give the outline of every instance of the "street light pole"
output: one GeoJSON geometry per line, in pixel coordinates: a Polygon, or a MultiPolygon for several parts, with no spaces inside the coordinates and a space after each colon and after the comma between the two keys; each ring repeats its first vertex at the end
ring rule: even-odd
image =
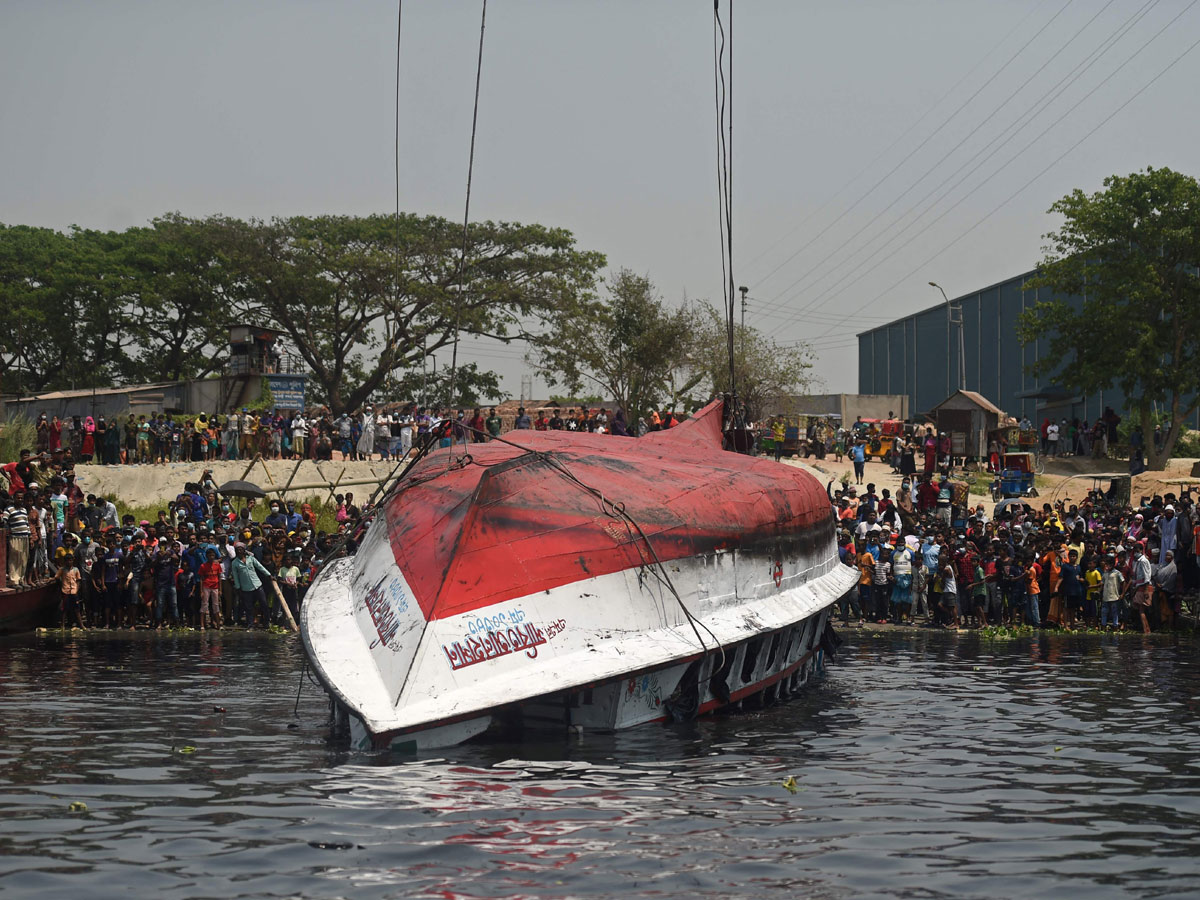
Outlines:
{"type": "Polygon", "coordinates": [[[946,303],[947,317],[947,372],[946,383],[948,396],[950,392],[951,378],[951,326],[957,326],[958,332],[958,390],[965,390],[966,387],[962,309],[960,305],[952,303],[941,286],[930,280],[929,285],[936,288],[942,295],[946,303]]]}

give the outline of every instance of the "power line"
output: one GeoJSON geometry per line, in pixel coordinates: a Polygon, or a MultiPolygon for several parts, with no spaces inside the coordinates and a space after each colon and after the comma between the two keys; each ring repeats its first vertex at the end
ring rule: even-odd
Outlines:
{"type": "MultiPolygon", "coordinates": [[[[960,242],[1039,179],[1115,117],[1196,48],[1200,43],[1199,38],[1171,61],[1145,84],[1101,121],[999,204],[947,244],[893,284],[843,317],[842,324],[852,319],[860,312],[876,302],[960,242]]],[[[817,341],[829,334],[832,328],[816,337],[817,341]]],[[[1193,1],[1183,12],[1194,6],[1197,0],[1193,1]]]]}
{"type": "MultiPolygon", "coordinates": [[[[883,159],[917,128],[944,102],[952,95],[1018,30],[1031,18],[1039,7],[1034,7],[983,56],[948,90],[883,150],[847,181],[817,209],[809,214],[768,247],[763,249],[746,263],[747,267],[751,267],[765,256],[772,252],[789,239],[804,226],[817,217],[845,191],[883,159]]],[[[756,281],[754,287],[760,286],[785,264],[787,260],[756,281]]],[[[951,120],[947,119],[933,131],[934,136],[951,120]]]]}
{"type": "MultiPolygon", "coordinates": [[[[949,175],[948,181],[988,151],[964,176],[948,186],[911,221],[856,265],[860,267],[874,257],[915,225],[932,209],[1014,139],[1023,127],[1041,114],[1122,38],[1159,0],[1149,1],[1040,97],[1034,104],[1003,130],[1009,135],[998,144],[984,146],[949,175]]],[[[1144,49],[1148,41],[1110,74],[1048,126],[1032,141],[914,236],[918,237],[986,184],[1001,171],[1034,146],[1038,140],[1058,125],[1144,49]]],[[[905,218],[922,203],[944,186],[944,181],[910,206],[885,227],[868,239],[865,245],[849,255],[843,263],[862,251],[905,218]]],[[[854,273],[849,272],[794,313],[789,322],[826,302],[846,288],[834,290],[854,273]]],[[[858,276],[844,286],[850,286],[876,269],[878,264],[864,271],[857,267],[858,276]]],[[[1149,40],[1153,40],[1173,23],[1174,19],[1149,40]]],[[[881,263],[895,254],[889,254],[881,263]]]]}
{"type": "MultiPolygon", "coordinates": [[[[804,282],[873,225],[971,139],[1073,43],[1115,0],[1109,1],[1097,11],[1015,89],[1010,93],[961,139],[878,213],[769,301],[768,305],[778,302],[780,306],[788,302],[780,298],[804,282]]],[[[828,272],[815,280],[827,277],[828,272]]]]}
{"type": "MultiPolygon", "coordinates": [[[[828,291],[822,295],[825,303],[868,275],[931,228],[975,193],[1027,151],[1035,147],[1042,137],[1059,124],[1067,116],[1093,95],[1135,58],[1145,50],[1147,46],[1164,33],[1176,21],[1196,4],[1199,0],[1193,0],[1190,4],[1169,21],[1120,64],[1107,76],[1103,79],[1074,104],[1061,116],[1044,129],[1020,150],[973,188],[919,231],[869,268],[861,271],[847,283],[832,293],[828,291]]],[[[784,324],[797,320],[800,316],[805,314],[805,309],[801,309],[794,314],[791,319],[787,320],[784,324]]],[[[989,158],[1007,143],[1008,139],[989,155],[989,158]]],[[[880,250],[887,246],[890,240],[880,248],[880,250]]],[[[1124,104],[1118,110],[1124,108],[1124,104]]],[[[846,317],[842,319],[843,323],[846,317]]]]}
{"type": "MultiPolygon", "coordinates": [[[[1068,1],[1012,55],[1001,65],[999,69],[948,116],[938,128],[928,136],[844,210],[828,225],[795,251],[768,276],[790,261],[835,226],[918,152],[925,147],[942,128],[951,121],[1018,58],[1075,0],[1068,1]]],[[[790,286],[780,293],[785,293],[792,287],[790,286]]]]}

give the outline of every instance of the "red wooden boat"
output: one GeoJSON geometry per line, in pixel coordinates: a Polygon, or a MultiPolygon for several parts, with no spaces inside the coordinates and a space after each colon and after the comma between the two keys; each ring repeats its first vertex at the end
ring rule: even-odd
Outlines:
{"type": "Polygon", "coordinates": [[[33,630],[39,626],[51,624],[58,599],[55,584],[52,580],[18,588],[9,587],[7,581],[7,540],[0,534],[0,635],[33,630]]]}

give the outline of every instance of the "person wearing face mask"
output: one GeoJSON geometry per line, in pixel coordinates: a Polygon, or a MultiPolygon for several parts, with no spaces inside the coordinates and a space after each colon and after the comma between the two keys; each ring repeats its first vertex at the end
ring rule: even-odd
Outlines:
{"type": "Polygon", "coordinates": [[[1147,616],[1151,603],[1152,589],[1152,566],[1142,543],[1137,543],[1134,548],[1134,559],[1130,583],[1133,596],[1133,608],[1140,617],[1144,633],[1149,634],[1151,630],[1147,616]]]}
{"type": "Polygon", "coordinates": [[[265,525],[271,528],[285,528],[287,524],[287,515],[283,512],[281,503],[278,501],[272,501],[270,511],[265,520],[265,525]]]}

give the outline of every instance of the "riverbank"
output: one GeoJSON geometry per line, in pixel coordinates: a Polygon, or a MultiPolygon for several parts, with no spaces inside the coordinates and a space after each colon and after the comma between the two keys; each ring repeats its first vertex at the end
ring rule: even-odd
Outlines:
{"type": "Polygon", "coordinates": [[[247,471],[248,461],[241,460],[204,463],[181,462],[158,465],[102,465],[80,464],[75,467],[76,483],[84,492],[113,497],[130,508],[163,505],[177,497],[186,482],[199,481],[204,469],[211,469],[214,481],[220,485],[232,480],[248,480],[266,489],[293,485],[285,497],[296,502],[329,501],[335,484],[339,493],[350,491],[363,500],[369,497],[376,483],[393,471],[396,463],[387,461],[346,461],[318,462],[304,459],[298,467],[295,460],[258,461],[247,471]],[[356,484],[368,480],[373,483],[356,484]]]}
{"type": "MultiPolygon", "coordinates": [[[[1129,461],[1122,459],[1093,459],[1089,457],[1070,456],[1047,459],[1044,474],[1036,475],[1035,486],[1039,496],[1032,501],[1036,506],[1061,499],[1068,504],[1080,502],[1093,487],[1095,475],[1127,473],[1129,461]]],[[[1181,494],[1181,485],[1170,482],[1191,479],[1200,487],[1200,478],[1192,479],[1191,473],[1198,460],[1189,457],[1169,460],[1166,470],[1159,472],[1146,472],[1132,478],[1131,497],[1135,505],[1142,496],[1164,495],[1168,493],[1181,494]]],[[[824,485],[834,480],[836,489],[844,475],[853,483],[853,463],[845,456],[840,464],[831,455],[821,461],[814,458],[784,458],[783,463],[808,471],[824,485]]],[[[865,466],[865,483],[875,483],[877,490],[889,489],[895,497],[903,477],[893,473],[888,463],[869,459],[865,466]]],[[[981,502],[989,513],[996,505],[989,492],[992,476],[980,472],[970,495],[972,506],[981,502]]],[[[1099,487],[1107,489],[1108,481],[1102,481],[1099,487]]]]}

